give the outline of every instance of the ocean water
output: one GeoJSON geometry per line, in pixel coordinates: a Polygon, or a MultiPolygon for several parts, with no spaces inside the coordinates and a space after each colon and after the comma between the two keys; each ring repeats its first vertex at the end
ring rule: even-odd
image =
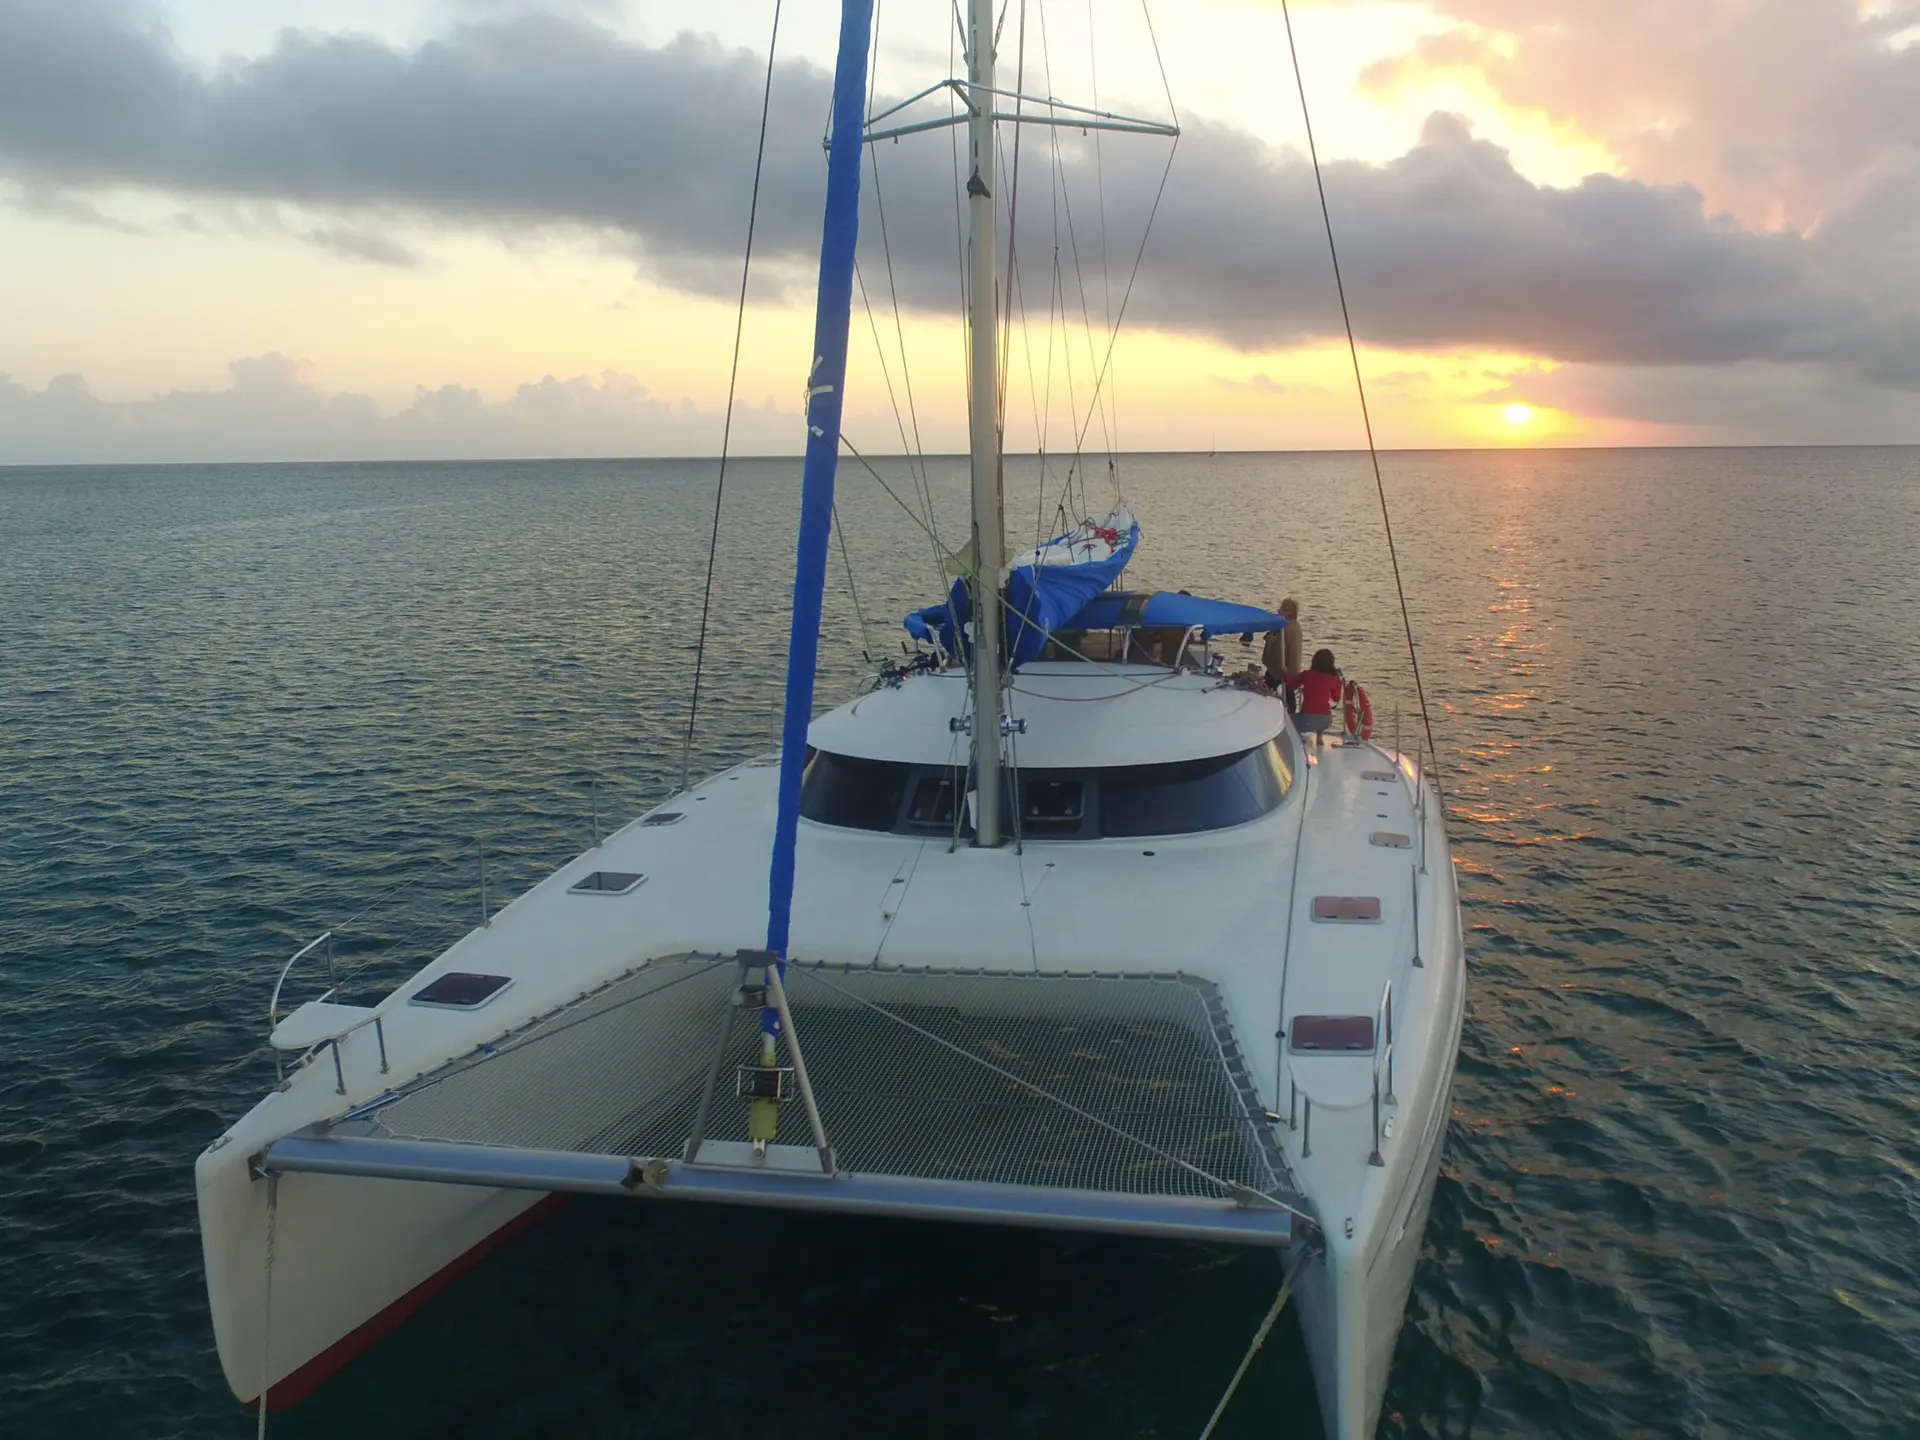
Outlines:
{"type": "MultiPolygon", "coordinates": [[[[1387,1401],[1385,1436],[1920,1436],[1920,449],[1396,453],[1383,458],[1466,905],[1472,979],[1448,1151],[1387,1401]]],[[[677,783],[715,479],[712,461],[0,470],[0,1435],[242,1437],[254,1429],[220,1379],[201,1284],[192,1158],[272,1081],[263,1020],[279,962],[333,924],[360,989],[377,994],[475,922],[482,853],[496,904],[677,783]]],[[[510,1244],[270,1430],[277,1436],[1195,1436],[1276,1288],[1270,1258],[1200,1247],[573,1200],[510,1244]]],[[[1298,594],[1308,638],[1369,684],[1387,738],[1417,723],[1382,531],[1364,456],[1124,456],[1116,478],[1147,530],[1133,581],[1267,603],[1298,594]]],[[[696,775],[767,748],[777,728],[798,462],[748,461],[730,467],[701,707],[688,762],[696,775]]],[[[935,537],[909,515],[918,479],[892,460],[877,466],[904,504],[847,464],[822,648],[828,699],[897,645],[897,615],[935,596],[934,546],[962,536],[963,468],[934,461],[935,537]]],[[[1283,1321],[1219,1433],[1318,1436],[1300,1337],[1283,1321]]],[[[1016,459],[1007,482],[1016,537],[1045,523],[1067,477],[1016,459]]],[[[1102,509],[1114,490],[1103,458],[1070,483],[1102,509]]]]}

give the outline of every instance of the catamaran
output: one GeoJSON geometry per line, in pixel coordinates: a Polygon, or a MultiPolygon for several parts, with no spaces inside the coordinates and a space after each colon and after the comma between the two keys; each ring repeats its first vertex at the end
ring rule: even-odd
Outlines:
{"type": "MultiPolygon", "coordinates": [[[[1276,1309],[1294,1297],[1329,1440],[1374,1434],[1447,1128],[1466,977],[1457,887],[1431,764],[1360,732],[1309,741],[1257,674],[1229,675],[1219,639],[1278,631],[1285,619],[1255,605],[1118,587],[1141,531],[1125,508],[1086,520],[1009,562],[1005,556],[996,342],[996,124],[1062,117],[1060,104],[996,87],[990,0],[971,0],[959,97],[968,158],[972,546],[949,594],[906,618],[916,651],[850,702],[813,717],[815,664],[843,399],[863,144],[926,126],[864,117],[871,0],[845,0],[839,39],[781,750],[689,786],[514,899],[375,1005],[346,1004],[335,992],[269,1013],[280,1082],[198,1158],[196,1184],[218,1357],[236,1397],[261,1406],[292,1404],[557,1194],[1097,1231],[1263,1248],[1275,1256],[1276,1309]]],[[[1068,124],[1172,133],[1088,107],[1063,107],[1068,124]]],[[[325,935],[287,961],[282,986],[324,949],[325,935]]]]}

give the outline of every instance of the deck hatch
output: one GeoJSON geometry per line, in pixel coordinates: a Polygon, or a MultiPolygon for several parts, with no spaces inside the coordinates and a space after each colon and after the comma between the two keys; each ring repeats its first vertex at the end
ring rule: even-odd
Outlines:
{"type": "Polygon", "coordinates": [[[1319,922],[1348,923],[1378,923],[1381,918],[1381,902],[1377,896],[1337,896],[1321,895],[1313,897],[1312,920],[1319,922]]]}
{"type": "Polygon", "coordinates": [[[1374,1019],[1365,1015],[1301,1015],[1295,1017],[1289,1033],[1289,1047],[1296,1052],[1370,1053],[1374,1047],[1374,1019]]]}
{"type": "MultiPolygon", "coordinates": [[[[1219,999],[1207,983],[1175,975],[1128,978],[817,967],[793,962],[785,982],[811,1081],[838,1163],[846,1173],[946,1182],[1229,1201],[1238,1188],[1279,1196],[1294,1189],[1219,999]]],[[[726,1071],[760,1066],[760,1027],[730,1003],[742,976],[732,956],[655,960],[595,993],[412,1083],[368,1120],[372,1137],[542,1152],[682,1158],[728,1013],[740,1016],[721,1055],[726,1071]]],[[[726,1087],[715,1101],[705,1135],[709,1142],[746,1142],[748,1110],[726,1087]]],[[[805,1124],[794,1106],[781,1117],[780,1143],[805,1144],[805,1124]]]]}
{"type": "Polygon", "coordinates": [[[675,824],[685,819],[685,811],[659,811],[644,818],[641,823],[646,827],[659,827],[675,824]]]}
{"type": "Polygon", "coordinates": [[[477,1009],[491,1001],[512,983],[510,977],[455,971],[442,974],[409,997],[409,1003],[426,1007],[461,1010],[477,1009]]]}
{"type": "Polygon", "coordinates": [[[1363,780],[1378,782],[1388,782],[1397,778],[1395,772],[1375,769],[1363,771],[1362,776],[1363,780]]]}
{"type": "Polygon", "coordinates": [[[594,871],[569,887],[570,892],[585,894],[622,895],[629,893],[645,881],[646,875],[640,872],[594,871]]]}
{"type": "Polygon", "coordinates": [[[1378,847],[1402,849],[1411,848],[1411,836],[1404,833],[1384,830],[1371,831],[1370,843],[1378,847]]]}

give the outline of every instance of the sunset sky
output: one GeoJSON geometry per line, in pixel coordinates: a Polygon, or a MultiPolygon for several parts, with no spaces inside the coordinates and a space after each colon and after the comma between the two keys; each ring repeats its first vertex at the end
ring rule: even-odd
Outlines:
{"type": "MultiPolygon", "coordinates": [[[[772,0],[5,0],[0,14],[0,462],[706,454],[719,448],[772,0]]],[[[1530,444],[1920,443],[1920,5],[1829,0],[1435,0],[1300,4],[1293,12],[1378,438],[1385,447],[1530,444]]],[[[1171,143],[1157,138],[1025,130],[1007,402],[1008,447],[1155,449],[1352,447],[1363,441],[1277,0],[1164,0],[1152,10],[1166,84],[1138,0],[1025,0],[1026,90],[1159,119],[1176,110],[1182,131],[1100,396],[1092,391],[1171,143]]],[[[869,168],[855,316],[846,433],[862,450],[898,451],[909,380],[923,449],[962,449],[965,421],[951,140],[941,130],[876,147],[885,252],[869,168]]],[[[734,443],[748,453],[798,452],[837,3],[787,0],[782,17],[734,443]]],[[[879,9],[875,109],[958,72],[948,0],[884,0],[879,9]]],[[[999,44],[1003,84],[1021,64],[1022,0],[1012,0],[999,44]]]]}

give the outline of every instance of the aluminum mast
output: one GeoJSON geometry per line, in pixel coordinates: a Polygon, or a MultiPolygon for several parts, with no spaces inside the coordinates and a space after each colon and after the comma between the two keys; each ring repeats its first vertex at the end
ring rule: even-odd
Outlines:
{"type": "Polygon", "coordinates": [[[974,699],[972,732],[976,802],[975,845],[993,847],[1002,842],[1001,715],[1001,657],[1003,626],[1000,588],[1004,566],[1004,532],[996,351],[996,225],[992,186],[995,180],[993,0],[971,0],[968,45],[968,127],[972,169],[967,188],[970,199],[970,439],[973,555],[974,561],[972,654],[974,699]]]}

